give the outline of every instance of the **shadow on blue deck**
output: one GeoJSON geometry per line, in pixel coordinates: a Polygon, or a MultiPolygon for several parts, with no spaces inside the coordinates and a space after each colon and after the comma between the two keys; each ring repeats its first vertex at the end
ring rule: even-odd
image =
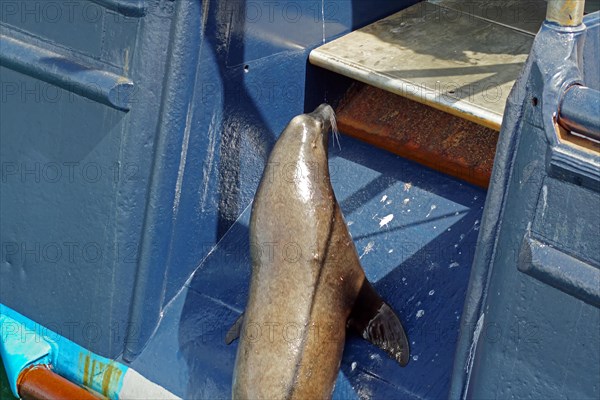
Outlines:
{"type": "MultiPolygon", "coordinates": [[[[367,275],[381,294],[399,314],[411,342],[411,363],[403,369],[377,348],[359,338],[351,337],[347,342],[333,399],[438,399],[447,397],[457,334],[485,197],[484,191],[349,138],[343,136],[341,149],[330,147],[330,166],[333,186],[367,275]],[[391,214],[395,217],[386,225],[380,226],[381,219],[391,214]]],[[[162,321],[149,345],[132,365],[140,372],[185,399],[229,399],[237,342],[228,347],[224,343],[224,334],[245,306],[250,278],[248,227],[250,212],[249,207],[199,267],[188,284],[165,309],[162,321]]]]}

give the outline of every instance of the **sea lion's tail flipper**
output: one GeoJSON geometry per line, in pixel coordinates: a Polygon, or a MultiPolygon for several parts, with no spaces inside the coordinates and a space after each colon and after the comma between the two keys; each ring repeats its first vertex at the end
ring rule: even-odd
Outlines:
{"type": "Polygon", "coordinates": [[[387,352],[391,357],[398,361],[401,366],[406,366],[409,360],[409,343],[403,327],[398,317],[388,304],[386,304],[366,278],[356,299],[354,307],[348,319],[348,327],[355,331],[364,338],[387,352]]]}
{"type": "Polygon", "coordinates": [[[236,320],[230,328],[227,333],[225,337],[225,343],[228,345],[232,343],[234,341],[239,338],[243,324],[244,314],[243,312],[236,320]]]}

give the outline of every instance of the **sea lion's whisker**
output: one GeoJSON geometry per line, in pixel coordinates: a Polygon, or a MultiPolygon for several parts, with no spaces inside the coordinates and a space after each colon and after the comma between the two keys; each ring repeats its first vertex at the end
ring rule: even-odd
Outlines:
{"type": "Polygon", "coordinates": [[[337,126],[336,118],[334,112],[332,112],[330,116],[330,123],[332,132],[334,139],[337,143],[340,150],[341,150],[341,147],[339,139],[339,132],[337,126]]]}

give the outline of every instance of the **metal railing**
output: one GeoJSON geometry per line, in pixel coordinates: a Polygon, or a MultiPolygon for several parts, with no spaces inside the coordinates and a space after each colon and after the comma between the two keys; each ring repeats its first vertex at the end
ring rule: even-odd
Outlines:
{"type": "Polygon", "coordinates": [[[546,20],[556,23],[562,26],[577,26],[582,24],[585,4],[585,0],[548,0],[548,3],[546,16],[546,20]]]}
{"type": "MultiPolygon", "coordinates": [[[[558,123],[567,130],[600,142],[600,91],[586,87],[577,85],[573,85],[566,90],[560,102],[558,113],[558,123]]],[[[583,22],[585,4],[585,0],[548,0],[546,20],[564,27],[575,27],[580,26],[583,22]]]]}

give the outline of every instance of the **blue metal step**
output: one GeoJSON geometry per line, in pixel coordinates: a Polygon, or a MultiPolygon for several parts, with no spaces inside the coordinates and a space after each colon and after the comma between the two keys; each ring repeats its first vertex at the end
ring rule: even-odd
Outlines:
{"type": "MultiPolygon", "coordinates": [[[[376,347],[359,338],[352,337],[348,339],[333,399],[413,399],[439,399],[447,396],[459,324],[485,197],[483,190],[459,181],[343,135],[340,147],[330,147],[330,167],[333,186],[368,277],[382,295],[400,315],[412,345],[411,362],[403,369],[376,347]]],[[[149,344],[132,366],[142,374],[183,398],[230,398],[237,342],[229,346],[224,344],[225,333],[245,306],[251,270],[249,255],[248,230],[250,211],[249,207],[199,266],[194,275],[165,309],[160,325],[149,344]]]]}

